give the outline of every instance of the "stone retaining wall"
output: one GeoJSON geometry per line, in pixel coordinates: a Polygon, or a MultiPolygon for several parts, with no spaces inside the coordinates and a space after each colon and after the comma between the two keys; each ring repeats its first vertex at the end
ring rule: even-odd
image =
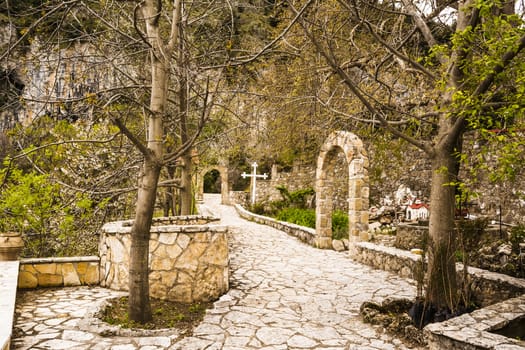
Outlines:
{"type": "Polygon", "coordinates": [[[400,249],[409,250],[414,248],[418,248],[422,249],[423,238],[428,235],[428,226],[423,226],[413,223],[400,223],[397,227],[396,231],[396,235],[394,243],[395,247],[400,249]]]}
{"type": "MultiPolygon", "coordinates": [[[[227,291],[229,286],[229,268],[227,238],[227,227],[212,224],[204,225],[199,223],[214,221],[219,219],[200,216],[190,216],[186,217],[156,219],[152,227],[149,246],[150,252],[150,296],[157,298],[188,303],[214,300],[227,291]]],[[[99,253],[100,257],[101,286],[119,290],[128,290],[129,262],[129,254],[131,243],[131,221],[120,221],[105,224],[102,231],[99,253]]]]}
{"type": "MultiPolygon", "coordinates": [[[[468,275],[471,290],[476,301],[482,306],[488,306],[506,299],[516,297],[525,293],[525,280],[468,266],[468,275]]],[[[355,243],[349,256],[354,260],[370,266],[397,274],[402,277],[409,278],[414,278],[413,272],[420,257],[407,251],[391,247],[385,247],[368,242],[355,243]]],[[[457,262],[458,277],[462,278],[463,265],[457,262]]]]}
{"type": "Polygon", "coordinates": [[[18,277],[18,288],[27,289],[42,287],[58,287],[88,285],[98,285],[100,281],[99,268],[99,257],[95,256],[89,256],[87,257],[42,258],[34,259],[23,259],[20,263],[20,269],[18,277]]]}
{"type": "Polygon", "coordinates": [[[443,322],[427,325],[424,330],[430,350],[455,349],[466,349],[470,350],[485,349],[517,350],[521,349],[525,349],[525,341],[521,341],[508,337],[493,333],[490,331],[499,330],[514,320],[525,317],[525,294],[519,297],[506,300],[481,309],[476,310],[471,313],[462,315],[443,322]]]}
{"type": "Polygon", "coordinates": [[[248,205],[249,203],[249,195],[247,192],[243,191],[230,191],[229,194],[229,200],[232,206],[233,205],[238,204],[244,206],[248,205]]]}
{"type": "Polygon", "coordinates": [[[239,215],[243,218],[247,220],[262,224],[267,225],[282,231],[286,232],[288,234],[298,238],[302,241],[310,245],[315,246],[315,229],[297,225],[295,224],[279,221],[275,219],[268,217],[260,215],[255,214],[245,209],[241,206],[236,204],[235,207],[239,215]]]}
{"type": "Polygon", "coordinates": [[[387,247],[369,242],[359,242],[354,243],[350,251],[350,257],[354,260],[358,262],[375,268],[394,273],[402,277],[414,279],[413,271],[414,271],[420,256],[413,254],[408,251],[403,250],[392,247],[387,247]]]}

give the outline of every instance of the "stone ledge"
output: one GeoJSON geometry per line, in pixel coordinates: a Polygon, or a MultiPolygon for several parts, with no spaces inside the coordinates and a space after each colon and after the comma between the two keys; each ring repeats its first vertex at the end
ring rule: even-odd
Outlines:
{"type": "MultiPolygon", "coordinates": [[[[156,225],[151,227],[150,233],[170,233],[193,232],[203,232],[205,231],[210,232],[223,233],[227,231],[228,227],[226,226],[210,224],[211,225],[156,225]]],[[[104,225],[101,229],[107,234],[127,234],[131,232],[131,226],[126,225],[126,221],[119,221],[115,222],[111,222],[104,225]]]]}
{"type": "Polygon", "coordinates": [[[99,262],[100,260],[99,256],[83,256],[79,257],[60,257],[38,258],[33,258],[21,259],[20,262],[21,265],[28,264],[52,263],[63,263],[86,262],[99,262]]]}
{"type": "Polygon", "coordinates": [[[0,261],[0,313],[3,317],[0,317],[0,350],[7,350],[10,348],[10,344],[12,332],[16,298],[17,285],[19,266],[19,261],[0,261]]]}
{"type": "MultiPolygon", "coordinates": [[[[190,225],[208,223],[213,222],[220,221],[220,218],[212,215],[186,215],[182,216],[156,217],[153,218],[152,223],[152,227],[160,224],[167,225],[190,225]]],[[[130,227],[133,225],[133,220],[126,220],[122,221],[116,221],[123,226],[130,227]]]]}
{"type": "Polygon", "coordinates": [[[60,257],[40,258],[24,259],[20,261],[18,280],[18,288],[25,289],[32,289],[40,287],[59,287],[70,286],[93,285],[98,285],[100,281],[99,268],[100,257],[96,256],[86,256],[82,257],[60,257]]]}
{"type": "Polygon", "coordinates": [[[315,229],[310,228],[291,223],[276,220],[265,216],[259,215],[252,213],[245,209],[239,204],[235,204],[235,208],[241,217],[243,218],[257,223],[264,224],[285,232],[290,235],[298,238],[302,241],[312,246],[316,246],[315,233],[315,229]]]}
{"type": "Polygon", "coordinates": [[[525,342],[493,333],[489,331],[501,329],[511,321],[525,316],[525,295],[491,305],[481,309],[476,310],[469,314],[465,314],[443,322],[431,324],[425,327],[424,331],[427,338],[430,350],[445,349],[491,349],[512,350],[525,349],[525,342]]]}

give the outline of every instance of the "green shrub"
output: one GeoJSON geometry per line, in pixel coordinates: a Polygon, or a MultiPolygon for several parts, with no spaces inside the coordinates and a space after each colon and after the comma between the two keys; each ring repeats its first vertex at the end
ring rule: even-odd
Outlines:
{"type": "MultiPolygon", "coordinates": [[[[284,208],[276,216],[277,220],[293,223],[302,226],[313,228],[315,228],[315,210],[311,209],[289,208],[284,208]]],[[[332,239],[339,239],[348,238],[348,216],[344,211],[335,210],[332,215],[332,239]]]]}
{"type": "Polygon", "coordinates": [[[315,228],[315,210],[311,209],[287,208],[285,208],[278,213],[276,217],[277,220],[284,221],[296,224],[302,226],[313,228],[315,228]]]}
{"type": "Polygon", "coordinates": [[[251,204],[248,208],[249,211],[255,214],[262,215],[266,215],[265,207],[264,203],[258,202],[257,203],[251,204]]]}
{"type": "Polygon", "coordinates": [[[93,202],[84,194],[78,194],[74,197],[64,195],[59,185],[53,182],[48,175],[43,175],[32,172],[24,172],[17,168],[7,168],[0,170],[0,181],[5,181],[0,194],[0,231],[8,232],[12,231],[22,233],[25,245],[21,257],[39,257],[60,256],[91,255],[96,253],[98,240],[97,236],[93,234],[88,234],[83,226],[92,215],[94,208],[93,202]]]}
{"type": "Polygon", "coordinates": [[[348,218],[348,214],[339,210],[335,210],[332,215],[332,239],[348,239],[348,224],[349,226],[348,218]]]}
{"type": "Polygon", "coordinates": [[[523,224],[517,224],[519,225],[513,227],[510,229],[510,233],[509,240],[512,246],[512,248],[515,252],[519,252],[519,244],[521,243],[525,243],[525,225],[523,224]]]}

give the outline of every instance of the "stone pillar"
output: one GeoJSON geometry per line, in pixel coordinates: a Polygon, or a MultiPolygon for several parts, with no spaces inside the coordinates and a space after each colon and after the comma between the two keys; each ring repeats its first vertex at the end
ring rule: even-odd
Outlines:
{"type": "Polygon", "coordinates": [[[230,205],[229,188],[229,183],[228,168],[225,166],[221,166],[219,169],[220,174],[221,178],[221,204],[226,205],[230,205]]]}

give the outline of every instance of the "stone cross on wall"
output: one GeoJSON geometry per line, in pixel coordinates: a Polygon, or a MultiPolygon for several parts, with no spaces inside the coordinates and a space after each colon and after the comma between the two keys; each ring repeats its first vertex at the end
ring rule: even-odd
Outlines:
{"type": "Polygon", "coordinates": [[[247,177],[252,178],[252,186],[251,205],[255,204],[256,200],[256,180],[257,178],[261,178],[266,179],[268,175],[265,173],[261,175],[256,173],[256,171],[258,164],[255,162],[252,164],[253,170],[252,174],[248,174],[244,171],[241,175],[243,179],[247,177]]]}

